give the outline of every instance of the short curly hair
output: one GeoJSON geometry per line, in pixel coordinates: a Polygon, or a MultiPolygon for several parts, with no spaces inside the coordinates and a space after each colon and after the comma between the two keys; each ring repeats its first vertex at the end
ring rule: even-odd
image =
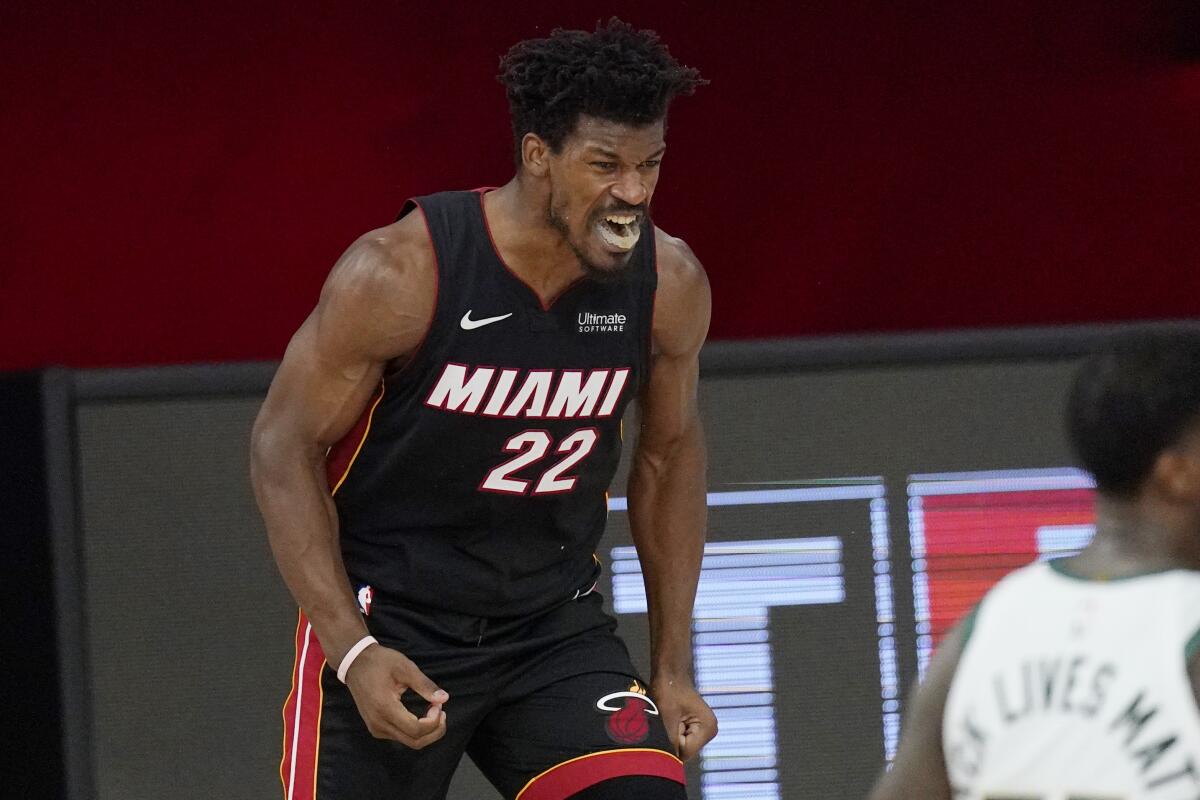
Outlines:
{"type": "Polygon", "coordinates": [[[557,154],[583,114],[618,123],[640,126],[664,120],[669,103],[675,96],[692,94],[697,87],[707,83],[694,68],[683,66],[672,57],[653,30],[638,30],[614,17],[591,32],[556,29],[546,38],[525,40],[515,44],[501,60],[498,80],[505,86],[510,107],[517,164],[521,163],[521,142],[526,133],[536,133],[557,154]]]}
{"type": "Polygon", "coordinates": [[[1200,329],[1191,326],[1174,330],[1135,330],[1116,335],[1099,347],[1079,368],[1070,392],[1065,419],[1071,442],[1084,468],[1093,474],[1100,493],[1122,498],[1132,497],[1142,488],[1160,454],[1178,443],[1182,435],[1200,422],[1200,329]]]}

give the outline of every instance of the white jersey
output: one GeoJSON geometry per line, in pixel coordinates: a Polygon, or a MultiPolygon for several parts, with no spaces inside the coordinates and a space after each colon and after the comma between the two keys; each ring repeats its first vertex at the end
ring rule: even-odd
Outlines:
{"type": "Polygon", "coordinates": [[[1071,577],[1050,564],[1042,563],[1019,569],[998,582],[979,605],[946,701],[943,723],[943,750],[955,798],[990,800],[1200,800],[1200,712],[1188,677],[1186,657],[1200,642],[1200,572],[1176,570],[1104,582],[1071,577]]]}

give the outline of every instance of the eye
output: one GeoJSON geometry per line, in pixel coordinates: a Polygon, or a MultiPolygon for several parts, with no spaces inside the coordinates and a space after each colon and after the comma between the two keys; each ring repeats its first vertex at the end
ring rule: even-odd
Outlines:
{"type": "Polygon", "coordinates": [[[653,169],[658,167],[660,165],[661,161],[657,159],[649,160],[642,163],[641,167],[642,166],[649,169],[653,169]]]}
{"type": "Polygon", "coordinates": [[[603,161],[593,161],[595,162],[590,162],[592,166],[602,172],[612,172],[617,168],[617,164],[615,162],[603,161]]]}

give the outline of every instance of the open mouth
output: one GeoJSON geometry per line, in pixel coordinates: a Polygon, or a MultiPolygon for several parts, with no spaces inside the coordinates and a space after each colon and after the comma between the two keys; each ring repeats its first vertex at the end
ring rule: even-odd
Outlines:
{"type": "Polygon", "coordinates": [[[620,251],[627,251],[632,249],[638,241],[641,233],[637,215],[624,213],[616,213],[603,216],[596,224],[596,230],[601,239],[610,247],[620,251]]]}

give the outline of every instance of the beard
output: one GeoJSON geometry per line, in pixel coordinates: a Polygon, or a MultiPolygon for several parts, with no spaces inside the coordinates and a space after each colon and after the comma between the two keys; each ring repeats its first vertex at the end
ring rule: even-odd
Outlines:
{"type": "MultiPolygon", "coordinates": [[[[545,222],[559,234],[575,256],[585,274],[589,279],[602,283],[613,283],[622,279],[632,261],[628,256],[614,266],[601,266],[592,261],[572,240],[568,221],[556,207],[553,191],[551,188],[545,215],[545,222]]],[[[604,213],[645,213],[645,206],[630,206],[622,204],[618,207],[606,209],[604,213]]]]}

